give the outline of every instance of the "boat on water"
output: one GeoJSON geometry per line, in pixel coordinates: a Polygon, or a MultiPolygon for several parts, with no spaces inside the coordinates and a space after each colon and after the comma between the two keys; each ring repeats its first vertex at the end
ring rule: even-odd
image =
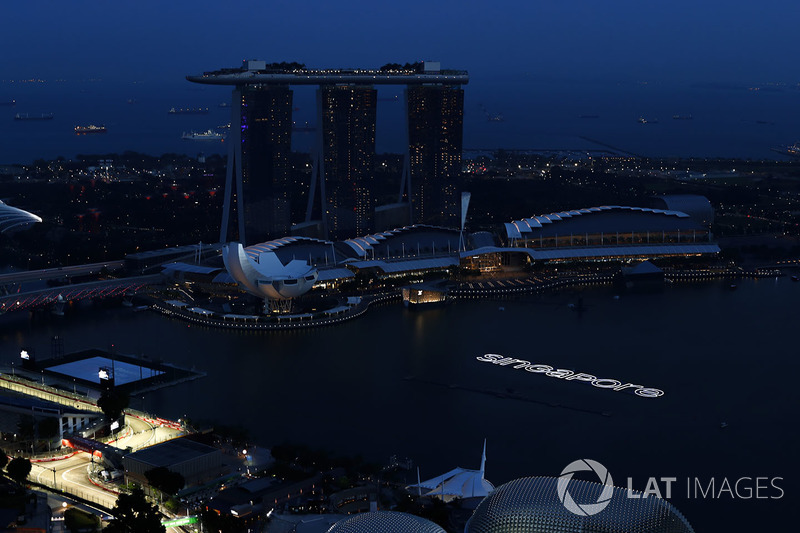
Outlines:
{"type": "Polygon", "coordinates": [[[27,113],[17,113],[14,118],[16,120],[52,120],[55,114],[51,113],[31,114],[27,113]]]}
{"type": "Polygon", "coordinates": [[[687,115],[673,115],[673,120],[692,120],[693,118],[691,114],[687,115]]]}
{"type": "Polygon", "coordinates": [[[637,120],[639,123],[644,124],[655,124],[659,123],[657,119],[647,119],[644,117],[640,116],[637,120]]]}
{"type": "Polygon", "coordinates": [[[178,108],[172,107],[168,112],[168,114],[209,114],[209,108],[178,108]]]}
{"type": "Polygon", "coordinates": [[[181,138],[185,140],[223,140],[225,137],[225,135],[220,133],[215,132],[210,129],[204,132],[184,132],[181,138]]]}
{"type": "Polygon", "coordinates": [[[89,124],[91,125],[85,126],[77,126],[73,129],[77,135],[82,135],[93,134],[106,133],[107,131],[106,127],[103,125],[98,126],[89,124]]]}
{"type": "Polygon", "coordinates": [[[230,104],[227,102],[223,102],[219,104],[219,107],[222,108],[230,107],[230,104]]]}
{"type": "Polygon", "coordinates": [[[800,141],[792,145],[788,146],[783,146],[776,148],[772,148],[771,150],[778,153],[792,157],[800,158],[800,141]]]}
{"type": "Polygon", "coordinates": [[[16,101],[15,99],[11,99],[13,100],[0,102],[0,106],[14,106],[16,105],[16,101]]]}

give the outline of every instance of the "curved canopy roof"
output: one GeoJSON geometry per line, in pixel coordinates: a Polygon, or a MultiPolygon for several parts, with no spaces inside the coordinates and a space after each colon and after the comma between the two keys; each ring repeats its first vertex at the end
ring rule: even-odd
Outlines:
{"type": "Polygon", "coordinates": [[[705,196],[688,194],[675,194],[671,195],[665,195],[654,198],[653,207],[663,208],[669,210],[677,210],[687,214],[702,224],[707,226],[712,224],[714,219],[714,210],[709,200],[705,196]]]}
{"type": "Polygon", "coordinates": [[[8,205],[0,201],[0,234],[16,228],[20,228],[26,225],[31,225],[35,223],[42,222],[42,219],[38,216],[28,212],[8,205]]]}
{"type": "Polygon", "coordinates": [[[374,251],[378,249],[378,255],[384,253],[387,246],[398,248],[395,252],[399,252],[400,247],[404,246],[409,253],[419,245],[429,247],[431,251],[435,248],[441,252],[449,247],[454,250],[458,250],[458,231],[451,228],[422,224],[416,224],[387,231],[345,240],[344,244],[350,247],[357,257],[363,258],[375,255],[374,251]],[[427,234],[424,242],[417,236],[421,234],[427,234]],[[410,237],[415,234],[417,237],[410,237]]]}
{"type": "Polygon", "coordinates": [[[564,212],[541,215],[505,223],[506,235],[510,239],[545,236],[608,232],[695,230],[705,229],[685,213],[680,211],[627,206],[600,206],[564,212]]]}

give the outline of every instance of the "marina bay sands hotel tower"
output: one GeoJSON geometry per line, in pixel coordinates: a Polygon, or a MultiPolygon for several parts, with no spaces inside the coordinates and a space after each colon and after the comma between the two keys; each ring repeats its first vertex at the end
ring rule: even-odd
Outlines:
{"type": "Polygon", "coordinates": [[[311,70],[293,63],[268,64],[264,61],[248,60],[239,68],[224,69],[186,77],[190,82],[233,86],[226,184],[220,242],[230,241],[229,226],[233,208],[236,213],[239,242],[249,245],[294,233],[330,239],[350,238],[400,225],[420,223],[458,227],[460,201],[458,181],[461,169],[464,95],[462,87],[469,82],[467,71],[441,70],[439,63],[426,62],[413,65],[387,65],[378,70],[344,69],[311,70]],[[373,192],[377,97],[376,85],[404,85],[407,122],[407,149],[398,203],[378,207],[373,192]],[[291,152],[293,85],[312,85],[317,87],[317,118],[316,139],[312,155],[314,163],[305,220],[292,222],[290,209],[292,192],[289,157],[291,152]]]}

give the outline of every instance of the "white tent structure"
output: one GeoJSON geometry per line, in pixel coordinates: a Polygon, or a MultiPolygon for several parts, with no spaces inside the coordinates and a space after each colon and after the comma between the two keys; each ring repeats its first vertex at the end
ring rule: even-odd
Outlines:
{"type": "Polygon", "coordinates": [[[494,485],[484,478],[486,455],[486,441],[484,441],[483,453],[479,470],[461,468],[459,467],[439,476],[408,486],[407,490],[416,490],[418,495],[439,498],[445,502],[449,502],[456,499],[479,498],[484,498],[494,490],[494,485]]]}

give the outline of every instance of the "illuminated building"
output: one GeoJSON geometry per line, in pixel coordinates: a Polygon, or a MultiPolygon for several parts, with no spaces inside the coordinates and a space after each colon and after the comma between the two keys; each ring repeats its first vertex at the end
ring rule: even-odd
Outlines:
{"type": "Polygon", "coordinates": [[[418,284],[411,286],[403,287],[401,290],[403,305],[412,309],[418,306],[422,307],[445,303],[447,300],[447,292],[445,288],[424,284],[418,284]]]}
{"type": "Polygon", "coordinates": [[[375,145],[377,92],[371,85],[326,85],[318,88],[318,104],[321,108],[322,128],[323,177],[325,185],[324,209],[328,238],[335,239],[364,234],[374,230],[373,172],[375,145]]]}
{"type": "Polygon", "coordinates": [[[290,195],[289,156],[291,152],[292,112],[292,91],[286,86],[246,86],[241,91],[242,196],[238,205],[244,212],[245,237],[241,237],[248,243],[261,242],[267,239],[288,234],[290,227],[290,195]]]}
{"type": "Polygon", "coordinates": [[[264,313],[285,313],[291,311],[291,300],[311,290],[318,277],[317,270],[303,260],[291,260],[285,265],[272,249],[261,249],[257,246],[246,249],[239,243],[232,242],[223,247],[223,260],[229,275],[242,289],[253,295],[265,299],[264,313]]]}
{"type": "Polygon", "coordinates": [[[294,226],[293,231],[308,236],[338,239],[367,233],[375,229],[375,205],[372,170],[375,148],[377,85],[407,85],[408,137],[409,153],[398,203],[381,211],[382,226],[408,224],[409,202],[416,203],[414,219],[457,227],[459,194],[457,182],[461,164],[463,102],[463,86],[470,80],[466,71],[442,70],[438,62],[425,62],[413,68],[355,69],[308,69],[301,65],[269,64],[263,61],[246,60],[240,68],[229,68],[186,77],[189,81],[202,84],[234,86],[231,124],[242,124],[242,128],[232,128],[228,139],[229,152],[220,242],[228,242],[228,227],[233,205],[237,205],[239,241],[247,244],[282,235],[279,229],[287,225],[288,209],[284,209],[285,192],[284,155],[289,153],[291,124],[291,85],[318,85],[317,112],[318,130],[306,220],[294,226]]]}
{"type": "Polygon", "coordinates": [[[458,182],[461,170],[463,140],[463,115],[464,91],[460,86],[436,84],[409,87],[406,91],[409,151],[408,155],[411,185],[412,219],[413,223],[425,223],[454,227],[458,226],[459,189],[458,182]]]}

